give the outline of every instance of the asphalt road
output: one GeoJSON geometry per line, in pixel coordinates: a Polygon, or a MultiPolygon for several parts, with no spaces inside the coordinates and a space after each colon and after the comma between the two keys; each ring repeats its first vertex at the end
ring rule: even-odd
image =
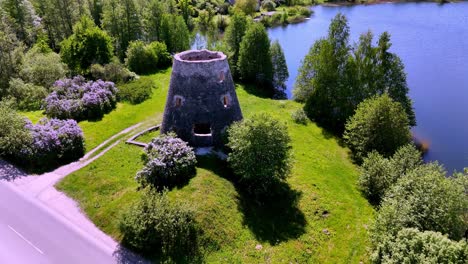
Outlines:
{"type": "Polygon", "coordinates": [[[113,249],[108,248],[104,245],[75,227],[62,217],[44,206],[40,202],[25,196],[17,191],[6,183],[0,181],[0,263],[5,264],[22,264],[63,263],[70,264],[74,263],[85,264],[98,264],[115,263],[116,261],[112,256],[113,249]]]}

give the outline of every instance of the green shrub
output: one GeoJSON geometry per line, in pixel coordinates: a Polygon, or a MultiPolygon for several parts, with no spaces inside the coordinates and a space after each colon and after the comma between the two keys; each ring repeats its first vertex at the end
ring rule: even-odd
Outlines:
{"type": "Polygon", "coordinates": [[[69,67],[73,73],[83,74],[87,74],[91,65],[96,63],[103,64],[109,63],[112,57],[113,53],[112,38],[104,31],[97,27],[89,17],[83,16],[77,24],[73,28],[73,35],[62,41],[60,53],[62,59],[69,67]]]}
{"type": "Polygon", "coordinates": [[[91,65],[90,72],[92,77],[96,80],[100,79],[107,81],[111,81],[115,83],[125,83],[134,80],[137,76],[136,74],[130,71],[126,68],[124,66],[118,59],[119,58],[114,58],[110,63],[103,65],[99,64],[95,64],[91,65]]]}
{"type": "Polygon", "coordinates": [[[119,96],[120,100],[129,102],[133,104],[138,104],[150,98],[153,92],[152,89],[156,88],[153,80],[149,77],[144,76],[136,80],[119,86],[119,96]]]}
{"type": "Polygon", "coordinates": [[[180,139],[174,134],[171,133],[166,135],[161,135],[153,139],[145,148],[145,155],[144,153],[145,164],[144,168],[138,172],[136,178],[143,187],[149,186],[160,190],[167,187],[170,188],[187,182],[195,173],[196,156],[193,150],[187,143],[180,139]]]}
{"type": "Polygon", "coordinates": [[[125,61],[128,68],[132,71],[138,74],[146,74],[154,72],[159,68],[161,68],[169,66],[171,62],[171,57],[169,53],[165,44],[157,42],[153,42],[147,45],[141,40],[131,42],[127,50],[126,56],[127,56],[125,61]]]}
{"type": "Polygon", "coordinates": [[[358,181],[358,185],[365,196],[374,204],[379,204],[384,195],[388,189],[407,173],[418,167],[422,164],[422,160],[421,153],[411,144],[399,148],[392,158],[388,159],[384,157],[375,151],[371,152],[365,159],[361,167],[361,174],[358,181]]]}
{"type": "Polygon", "coordinates": [[[262,195],[271,193],[271,187],[276,184],[286,179],[290,172],[291,168],[291,149],[290,144],[291,140],[288,134],[287,127],[283,124],[266,114],[258,114],[241,122],[234,123],[228,130],[228,146],[231,150],[228,156],[228,161],[230,166],[236,174],[240,177],[240,181],[245,184],[249,192],[258,195],[262,195]]]}
{"type": "Polygon", "coordinates": [[[300,124],[307,124],[308,117],[307,116],[304,110],[302,108],[293,112],[291,116],[294,122],[300,124]]]}
{"type": "Polygon", "coordinates": [[[28,145],[32,142],[32,136],[28,129],[26,129],[27,120],[15,111],[12,107],[11,103],[3,101],[0,101],[0,156],[10,156],[19,153],[23,147],[23,146],[28,145]]]}
{"type": "Polygon", "coordinates": [[[356,161],[360,163],[370,152],[374,150],[386,157],[393,155],[398,148],[410,142],[411,138],[409,120],[405,110],[400,103],[394,101],[386,94],[379,97],[375,97],[365,100],[359,104],[355,113],[348,121],[345,126],[345,131],[343,137],[351,150],[356,161]]]}
{"type": "Polygon", "coordinates": [[[263,10],[270,11],[275,11],[276,9],[276,4],[272,1],[270,0],[266,0],[262,2],[261,6],[263,10]]]}
{"type": "Polygon", "coordinates": [[[13,78],[15,79],[11,79],[9,83],[8,96],[14,100],[16,105],[18,109],[22,110],[31,111],[40,109],[44,99],[45,99],[48,94],[47,89],[43,88],[45,87],[35,85],[31,83],[24,83],[24,80],[13,78]]]}
{"type": "MultiPolygon", "coordinates": [[[[375,244],[381,241],[387,236],[394,236],[404,228],[416,228],[422,231],[433,231],[448,235],[452,239],[458,240],[463,237],[468,227],[468,222],[462,217],[468,210],[468,201],[465,188],[461,183],[462,178],[454,179],[446,177],[446,173],[440,165],[436,164],[427,164],[421,166],[410,172],[398,180],[396,184],[388,191],[384,198],[372,229],[371,238],[375,244]]],[[[468,177],[468,175],[461,175],[457,177],[468,177]]]]}
{"type": "Polygon", "coordinates": [[[126,57],[125,62],[127,67],[132,71],[138,74],[145,74],[150,73],[156,70],[158,61],[157,55],[149,50],[143,41],[137,40],[139,41],[134,41],[130,43],[126,53],[126,57]]]}
{"type": "Polygon", "coordinates": [[[26,53],[20,74],[21,78],[26,82],[32,83],[37,86],[41,86],[49,89],[53,85],[55,81],[64,78],[67,72],[67,68],[65,64],[61,62],[61,59],[59,55],[53,52],[43,53],[40,52],[39,48],[33,48],[26,53]]]}
{"type": "Polygon", "coordinates": [[[170,261],[174,256],[179,259],[183,256],[189,259],[192,254],[196,251],[197,239],[197,230],[194,218],[193,213],[187,206],[171,203],[167,196],[167,192],[158,193],[154,190],[144,190],[140,200],[134,204],[124,213],[120,219],[120,230],[123,235],[123,244],[137,251],[158,256],[163,260],[170,261]]]}
{"type": "Polygon", "coordinates": [[[468,263],[468,246],[465,240],[457,242],[449,239],[445,236],[437,232],[427,231],[421,232],[413,228],[400,230],[397,235],[388,237],[378,243],[371,257],[371,262],[375,264],[388,264],[411,263],[463,264],[468,263]]]}

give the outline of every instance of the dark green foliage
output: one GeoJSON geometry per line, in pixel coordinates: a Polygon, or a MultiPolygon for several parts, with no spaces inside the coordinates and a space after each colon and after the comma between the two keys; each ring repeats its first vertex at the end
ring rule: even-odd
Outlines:
{"type": "Polygon", "coordinates": [[[16,107],[20,110],[32,111],[40,109],[44,99],[45,99],[49,92],[44,87],[32,84],[33,83],[25,83],[20,79],[15,78],[10,80],[8,92],[8,96],[14,100],[16,107]]]}
{"type": "Polygon", "coordinates": [[[79,22],[74,27],[72,35],[61,43],[61,49],[60,53],[64,62],[68,65],[71,71],[80,74],[85,74],[89,72],[89,69],[92,64],[104,64],[109,63],[113,55],[112,39],[107,33],[98,28],[90,18],[84,15],[79,22]]]}
{"type": "Polygon", "coordinates": [[[308,120],[307,116],[304,110],[303,109],[299,109],[295,111],[294,111],[291,116],[294,122],[300,124],[307,124],[307,120],[308,120]]]}
{"type": "Polygon", "coordinates": [[[271,57],[273,70],[273,74],[272,83],[274,88],[277,93],[284,93],[286,89],[286,85],[285,83],[289,77],[289,74],[283,50],[280,45],[278,41],[275,41],[271,46],[271,57]]]}
{"type": "Polygon", "coordinates": [[[235,77],[238,77],[239,72],[238,65],[240,45],[247,29],[248,24],[248,20],[244,13],[240,12],[234,12],[230,19],[230,23],[226,30],[225,34],[224,39],[232,53],[232,56],[230,56],[230,65],[233,73],[235,77]]]}
{"type": "Polygon", "coordinates": [[[120,219],[120,230],[123,235],[123,244],[137,251],[159,257],[162,262],[186,258],[186,261],[190,259],[196,251],[197,243],[197,230],[193,212],[186,206],[172,203],[167,196],[167,192],[158,193],[154,190],[144,190],[139,201],[132,206],[124,213],[120,219]]]}
{"type": "Polygon", "coordinates": [[[32,137],[31,133],[24,127],[27,123],[26,119],[19,114],[12,108],[11,104],[4,101],[0,101],[0,156],[8,156],[13,155],[19,153],[23,146],[31,143],[32,137]]]}
{"type": "Polygon", "coordinates": [[[24,0],[2,0],[0,3],[0,9],[5,12],[6,16],[1,19],[6,19],[10,20],[16,34],[17,38],[23,41],[29,45],[33,44],[36,34],[36,32],[34,24],[35,20],[39,18],[36,15],[33,7],[30,1],[24,0]]]}
{"type": "Polygon", "coordinates": [[[228,157],[228,161],[235,174],[239,176],[241,183],[244,183],[249,192],[258,195],[272,195],[272,187],[280,182],[284,181],[289,174],[292,166],[291,161],[290,144],[291,140],[288,134],[287,127],[283,124],[266,114],[258,114],[241,122],[234,123],[228,130],[228,146],[231,150],[228,157]]]}
{"type": "Polygon", "coordinates": [[[147,41],[159,41],[161,38],[161,23],[162,17],[166,10],[164,5],[161,0],[151,0],[147,6],[144,10],[143,17],[144,18],[142,22],[143,24],[144,36],[147,41]]]}
{"type": "Polygon", "coordinates": [[[263,25],[255,22],[254,24],[250,24],[240,45],[238,67],[239,72],[241,79],[247,82],[255,82],[262,85],[268,86],[272,80],[273,71],[270,50],[270,41],[263,25]]]}
{"type": "Polygon", "coordinates": [[[7,90],[9,83],[10,78],[14,78],[18,77],[20,69],[23,61],[23,57],[24,47],[16,37],[14,33],[9,25],[6,20],[2,12],[0,12],[0,100],[6,96],[7,90]]]}
{"type": "Polygon", "coordinates": [[[154,54],[158,57],[157,68],[161,69],[168,67],[172,65],[172,57],[170,53],[168,51],[166,44],[161,42],[154,41],[154,42],[149,43],[147,48],[154,54]]]}
{"type": "Polygon", "coordinates": [[[142,36],[142,25],[140,13],[137,5],[134,0],[109,0],[104,3],[103,12],[102,25],[106,30],[113,37],[117,55],[123,60],[127,49],[130,42],[137,40],[142,36]]]}
{"type": "Polygon", "coordinates": [[[468,263],[468,246],[466,241],[454,241],[439,233],[430,231],[421,232],[413,228],[408,228],[400,230],[395,237],[391,236],[386,238],[378,244],[371,257],[371,262],[375,264],[389,264],[412,263],[462,264],[468,263]]]}
{"type": "Polygon", "coordinates": [[[428,164],[419,167],[408,173],[398,181],[387,193],[382,203],[374,225],[372,229],[371,237],[375,246],[387,236],[395,236],[398,232],[404,228],[416,228],[421,231],[435,231],[448,235],[451,239],[458,240],[464,236],[468,226],[468,222],[462,217],[468,211],[468,201],[465,187],[459,183],[468,175],[460,175],[460,179],[447,178],[446,173],[441,166],[434,164],[428,164]]]}
{"type": "Polygon", "coordinates": [[[353,49],[349,44],[349,27],[346,18],[339,13],[331,22],[327,38],[321,39],[314,43],[309,52],[303,61],[295,85],[294,96],[297,101],[305,102],[305,110],[309,116],[320,124],[338,133],[342,133],[347,120],[353,113],[359,103],[368,98],[386,93],[395,101],[400,102],[409,118],[409,124],[413,127],[416,123],[412,103],[408,96],[408,88],[403,64],[397,55],[389,52],[390,38],[388,33],[383,33],[379,39],[378,46],[372,46],[373,36],[371,32],[361,35],[359,42],[353,49]]]}
{"type": "Polygon", "coordinates": [[[421,152],[414,147],[411,143],[398,149],[396,153],[391,158],[387,159],[375,151],[371,152],[365,159],[361,167],[361,174],[358,183],[361,190],[366,197],[374,204],[378,205],[388,189],[407,173],[420,166],[422,162],[421,152]]]}
{"type": "Polygon", "coordinates": [[[190,34],[187,26],[185,22],[181,16],[169,14],[164,14],[162,18],[161,27],[161,37],[160,41],[165,43],[169,52],[174,53],[182,51],[189,49],[190,43],[190,34]]]}
{"type": "Polygon", "coordinates": [[[381,96],[368,99],[359,104],[354,115],[349,120],[346,124],[345,131],[343,137],[353,154],[354,159],[359,163],[372,151],[376,151],[385,157],[389,157],[394,154],[398,148],[410,142],[411,138],[409,123],[408,118],[404,109],[399,102],[394,102],[387,94],[381,96]]]}
{"type": "Polygon", "coordinates": [[[133,104],[138,104],[150,98],[153,92],[151,91],[156,87],[152,79],[145,77],[141,77],[138,82],[130,82],[126,84],[119,87],[119,96],[120,100],[129,102],[133,104]]]}

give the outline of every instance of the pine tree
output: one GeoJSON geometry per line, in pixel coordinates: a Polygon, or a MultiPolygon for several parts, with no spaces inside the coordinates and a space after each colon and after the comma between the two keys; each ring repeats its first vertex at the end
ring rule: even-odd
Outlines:
{"type": "Polygon", "coordinates": [[[248,23],[247,18],[243,12],[236,11],[230,19],[230,23],[226,30],[224,39],[232,53],[231,60],[233,65],[231,65],[232,71],[235,77],[239,76],[239,71],[237,67],[239,56],[240,43],[241,43],[247,29],[248,23]]]}

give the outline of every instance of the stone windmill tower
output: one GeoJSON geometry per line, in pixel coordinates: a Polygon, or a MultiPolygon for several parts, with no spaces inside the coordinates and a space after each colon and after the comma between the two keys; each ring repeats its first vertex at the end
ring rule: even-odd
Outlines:
{"type": "Polygon", "coordinates": [[[182,139],[194,147],[222,146],[222,136],[225,130],[232,122],[242,120],[242,115],[226,56],[221,52],[214,52],[207,50],[190,50],[174,55],[173,67],[164,115],[161,130],[162,134],[173,131],[182,139]]]}

